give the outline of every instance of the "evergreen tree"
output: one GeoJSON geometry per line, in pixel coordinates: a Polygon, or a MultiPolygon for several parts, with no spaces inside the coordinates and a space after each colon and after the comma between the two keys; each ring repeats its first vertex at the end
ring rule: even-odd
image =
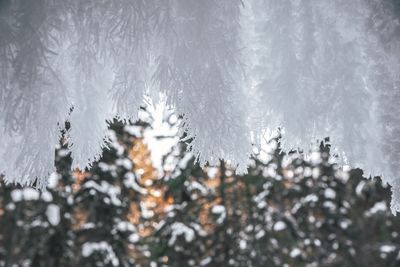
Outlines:
{"type": "Polygon", "coordinates": [[[104,150],[101,158],[98,162],[94,163],[90,172],[85,171],[82,175],[84,176],[74,197],[75,205],[75,216],[80,218],[80,222],[75,227],[79,250],[77,265],[82,266],[135,266],[135,260],[132,256],[135,251],[135,245],[140,239],[137,228],[129,221],[130,201],[137,201],[135,184],[137,179],[132,161],[129,157],[129,150],[135,138],[139,138],[140,128],[133,134],[126,130],[122,123],[114,122],[110,128],[108,149],[104,150]]]}
{"type": "Polygon", "coordinates": [[[44,192],[1,185],[0,190],[0,266],[140,266],[144,267],[219,266],[249,267],[285,266],[399,266],[400,219],[390,213],[390,187],[384,185],[378,177],[367,180],[360,169],[346,170],[340,167],[328,139],[314,146],[308,155],[295,150],[286,154],[281,148],[280,137],[274,138],[260,150],[256,150],[247,174],[237,175],[230,163],[222,161],[215,167],[202,167],[196,162],[194,154],[186,152],[186,143],[177,143],[162,161],[162,169],[154,168],[151,153],[146,143],[153,118],[149,116],[141,122],[126,125],[115,120],[110,126],[108,148],[103,150],[102,157],[94,163],[91,169],[70,171],[72,162],[65,139],[62,139],[56,153],[57,172],[51,176],[49,190],[44,192]]]}
{"type": "Polygon", "coordinates": [[[71,228],[72,222],[72,210],[74,205],[73,201],[72,190],[73,178],[70,171],[71,159],[65,145],[60,144],[55,155],[56,162],[55,162],[58,172],[51,175],[49,187],[47,191],[40,192],[32,188],[9,187],[3,184],[0,187],[1,207],[2,213],[0,221],[0,238],[2,246],[0,254],[0,266],[35,266],[42,267],[70,266],[73,262],[74,233],[71,228]]]}

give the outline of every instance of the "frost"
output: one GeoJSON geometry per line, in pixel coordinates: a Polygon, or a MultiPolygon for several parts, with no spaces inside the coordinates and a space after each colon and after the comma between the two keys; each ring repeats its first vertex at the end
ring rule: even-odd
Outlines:
{"type": "MultiPolygon", "coordinates": [[[[177,129],[162,128],[162,132],[179,132],[188,149],[202,165],[216,165],[220,159],[226,159],[242,173],[246,172],[254,145],[260,146],[280,128],[283,135],[283,148],[310,152],[310,161],[318,164],[320,160],[314,149],[316,141],[329,136],[333,151],[337,151],[340,164],[364,169],[366,176],[382,176],[383,182],[391,184],[393,194],[391,209],[394,213],[400,210],[400,189],[399,172],[400,148],[397,144],[400,136],[399,86],[400,56],[399,18],[389,1],[373,0],[333,1],[306,1],[239,0],[137,1],[114,0],[107,4],[97,1],[43,0],[40,6],[34,1],[11,0],[2,5],[0,37],[0,144],[0,170],[7,182],[46,188],[49,174],[54,172],[54,150],[60,139],[60,133],[67,120],[71,127],[65,134],[69,147],[60,153],[72,155],[72,168],[89,168],[100,156],[103,148],[109,145],[123,154],[122,146],[109,141],[115,138],[107,123],[115,117],[122,121],[135,120],[144,99],[151,99],[156,103],[164,97],[167,106],[175,109],[177,129]]],[[[178,139],[171,138],[149,144],[165,151],[178,139]]],[[[158,136],[161,132],[152,131],[142,135],[158,136]]],[[[142,136],[135,128],[130,133],[142,136]]],[[[318,169],[313,169],[313,175],[318,175],[318,169]]]]}

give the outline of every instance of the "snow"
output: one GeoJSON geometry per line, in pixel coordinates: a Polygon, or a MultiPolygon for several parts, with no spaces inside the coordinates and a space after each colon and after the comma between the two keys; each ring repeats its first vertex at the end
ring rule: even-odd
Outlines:
{"type": "Polygon", "coordinates": [[[361,181],[356,187],[355,191],[357,196],[362,196],[362,192],[364,187],[366,183],[365,181],[361,181]]]}
{"type": "Polygon", "coordinates": [[[118,230],[124,232],[129,231],[136,232],[136,228],[135,227],[132,223],[125,221],[120,221],[119,223],[118,221],[117,228],[118,230]]]}
{"type": "Polygon", "coordinates": [[[264,190],[257,195],[253,197],[253,200],[256,204],[257,202],[257,207],[261,209],[267,206],[266,197],[268,196],[269,192],[268,188],[263,188],[266,190],[264,190]]]}
{"type": "Polygon", "coordinates": [[[37,190],[30,188],[25,188],[22,190],[23,194],[23,199],[27,201],[38,200],[40,198],[40,194],[37,190]]]}
{"type": "Polygon", "coordinates": [[[46,191],[44,192],[42,192],[41,197],[45,202],[50,202],[54,199],[53,198],[50,192],[46,191]]]}
{"type": "Polygon", "coordinates": [[[109,147],[111,147],[116,150],[118,156],[124,155],[123,154],[125,150],[123,146],[118,142],[116,134],[114,131],[109,129],[107,132],[107,136],[109,141],[109,147]]]}
{"type": "Polygon", "coordinates": [[[289,254],[291,258],[295,258],[301,255],[301,250],[297,248],[295,248],[291,250],[289,254]]]}
{"type": "Polygon", "coordinates": [[[215,178],[218,173],[219,169],[215,167],[208,167],[207,170],[207,176],[212,179],[215,178]]]}
{"type": "Polygon", "coordinates": [[[375,213],[382,212],[386,212],[388,209],[386,202],[387,201],[382,201],[374,204],[371,208],[364,212],[367,217],[374,215],[375,213]]]}
{"type": "Polygon", "coordinates": [[[311,162],[315,165],[319,164],[319,162],[320,164],[322,160],[321,157],[321,153],[317,151],[313,151],[312,153],[311,151],[310,158],[311,162]]]}
{"type": "Polygon", "coordinates": [[[132,168],[132,164],[131,160],[125,158],[123,159],[117,159],[116,161],[116,165],[121,166],[122,166],[127,170],[131,170],[132,168]]]}
{"type": "Polygon", "coordinates": [[[116,167],[115,165],[111,165],[104,162],[100,162],[99,161],[98,166],[102,171],[103,172],[111,172],[116,171],[116,167]]]}
{"type": "Polygon", "coordinates": [[[149,208],[148,204],[142,201],[140,202],[140,206],[141,216],[145,219],[151,219],[154,215],[155,214],[153,210],[149,209],[149,208]]]}
{"type": "Polygon", "coordinates": [[[325,198],[330,199],[335,199],[336,195],[336,192],[331,188],[327,188],[324,190],[324,194],[325,198]]]}
{"type": "Polygon", "coordinates": [[[255,236],[255,237],[257,240],[260,239],[266,235],[264,234],[266,234],[264,230],[260,230],[255,236]]]}
{"type": "Polygon", "coordinates": [[[194,222],[190,223],[190,227],[194,229],[197,233],[198,235],[203,237],[207,236],[207,232],[202,228],[202,226],[196,223],[192,223],[194,222]]]}
{"type": "Polygon", "coordinates": [[[226,215],[226,210],[224,206],[220,205],[216,205],[212,207],[211,212],[214,214],[220,215],[219,216],[218,220],[217,218],[217,223],[219,224],[223,223],[224,219],[225,221],[226,215]]]}
{"type": "Polygon", "coordinates": [[[83,244],[82,249],[82,253],[83,257],[90,257],[93,253],[100,252],[105,256],[105,262],[106,264],[110,263],[114,266],[119,266],[119,261],[112,247],[107,242],[103,241],[99,242],[87,242],[83,244]]]}
{"type": "Polygon", "coordinates": [[[86,223],[82,226],[82,229],[92,229],[96,227],[96,225],[94,223],[90,222],[86,223]]]}
{"type": "MultiPolygon", "coordinates": [[[[246,172],[254,145],[259,146],[280,127],[283,134],[282,145],[284,150],[299,149],[308,152],[310,161],[316,164],[321,161],[314,148],[316,141],[329,136],[333,151],[337,152],[340,164],[363,168],[366,176],[381,175],[392,187],[391,212],[400,211],[399,146],[400,127],[399,90],[400,53],[399,18],[389,1],[308,1],[304,3],[296,0],[280,1],[248,0],[244,6],[241,1],[221,0],[202,1],[200,10],[197,1],[169,1],[171,13],[165,13],[164,1],[146,1],[146,5],[134,6],[142,20],[137,20],[129,27],[131,20],[130,12],[120,12],[132,1],[114,0],[112,7],[87,1],[44,0],[43,9],[37,10],[33,1],[5,8],[2,14],[3,27],[0,32],[4,46],[15,49],[2,49],[0,80],[0,170],[7,182],[44,188],[49,184],[49,174],[54,172],[54,150],[59,142],[61,125],[68,120],[71,125],[66,137],[69,147],[59,153],[70,153],[73,160],[72,168],[90,168],[108,144],[121,154],[125,150],[116,142],[106,142],[115,138],[115,134],[108,130],[108,121],[115,117],[123,121],[137,120],[139,107],[150,98],[157,104],[163,93],[166,105],[175,109],[177,126],[171,127],[163,123],[160,114],[154,117],[155,128],[142,133],[152,152],[153,162],[160,168],[161,158],[178,141],[178,137],[156,138],[160,135],[178,134],[187,141],[193,139],[187,148],[202,165],[217,165],[220,159],[226,159],[242,173],[246,172]],[[35,29],[35,38],[24,38],[35,29]],[[19,16],[27,10],[30,16],[19,16]],[[135,34],[126,31],[133,27],[135,34]]],[[[142,136],[136,128],[127,128],[132,134],[142,136]]],[[[319,169],[313,168],[313,176],[319,175],[319,169]]]]}
{"type": "Polygon", "coordinates": [[[140,238],[139,234],[135,233],[134,233],[130,235],[129,236],[129,241],[132,243],[137,243],[140,239],[140,238]]]}
{"type": "Polygon", "coordinates": [[[384,253],[390,253],[396,250],[396,246],[392,245],[384,245],[380,247],[380,251],[384,253]]]}
{"type": "Polygon", "coordinates": [[[200,266],[204,266],[209,264],[211,261],[212,260],[211,257],[208,257],[206,258],[201,261],[200,262],[200,266]]]}
{"type": "Polygon", "coordinates": [[[185,239],[186,242],[191,242],[194,240],[195,236],[195,231],[184,224],[179,222],[174,222],[171,226],[171,237],[169,241],[168,240],[168,245],[171,246],[174,244],[178,236],[179,236],[183,235],[185,239]]]}
{"type": "Polygon", "coordinates": [[[339,223],[340,228],[344,229],[345,230],[351,225],[351,221],[349,220],[341,220],[339,223]]]}
{"type": "Polygon", "coordinates": [[[142,127],[135,125],[127,125],[125,126],[124,127],[124,131],[128,132],[129,134],[139,138],[142,136],[142,127]]]}
{"type": "Polygon", "coordinates": [[[49,177],[48,184],[48,188],[53,189],[54,187],[55,189],[58,184],[58,182],[60,178],[60,174],[59,174],[55,172],[53,172],[49,177]]]}
{"type": "Polygon", "coordinates": [[[22,201],[23,196],[22,191],[23,190],[15,189],[17,190],[13,190],[11,193],[11,197],[14,202],[17,202],[22,201]]]}
{"type": "Polygon", "coordinates": [[[279,221],[275,223],[273,227],[273,230],[279,232],[277,231],[282,231],[286,229],[286,223],[282,222],[283,221],[279,221]]]}
{"type": "MultiPolygon", "coordinates": [[[[151,157],[152,163],[157,170],[159,171],[160,175],[163,170],[162,162],[163,156],[167,154],[179,141],[178,133],[178,129],[176,126],[172,126],[167,122],[165,121],[164,117],[167,107],[165,106],[165,102],[159,102],[161,103],[149,105],[148,107],[152,113],[153,117],[152,127],[145,130],[144,135],[144,141],[147,145],[151,152],[151,157]]],[[[186,160],[192,158],[188,153],[185,157],[191,157],[186,160]]],[[[185,160],[180,164],[184,164],[185,160]]]]}
{"type": "Polygon", "coordinates": [[[92,190],[96,190],[109,196],[110,199],[112,204],[116,206],[120,206],[122,204],[120,199],[117,197],[121,194],[120,193],[121,188],[110,184],[105,181],[101,181],[100,185],[94,181],[89,181],[84,184],[84,188],[86,188],[92,190]]]}
{"type": "Polygon", "coordinates": [[[335,203],[331,201],[326,201],[323,203],[323,207],[327,208],[333,211],[336,210],[337,207],[335,203]]]}
{"type": "Polygon", "coordinates": [[[16,189],[11,192],[11,196],[14,202],[17,202],[25,200],[25,201],[29,201],[38,200],[40,197],[40,192],[32,188],[24,188],[22,189],[16,189]]]}
{"type": "Polygon", "coordinates": [[[312,202],[317,202],[319,200],[318,196],[314,194],[309,194],[311,195],[306,195],[308,196],[304,197],[302,201],[305,203],[312,202]]]}
{"type": "Polygon", "coordinates": [[[180,159],[179,166],[181,169],[185,169],[186,168],[188,163],[193,157],[192,153],[187,153],[187,155],[186,153],[181,161],[180,159]]]}
{"type": "Polygon", "coordinates": [[[185,181],[185,186],[187,186],[188,190],[193,191],[191,190],[196,190],[200,191],[203,195],[207,194],[208,190],[209,189],[200,183],[196,181],[185,181]]]}
{"type": "Polygon", "coordinates": [[[242,239],[242,241],[241,239],[239,243],[239,247],[241,250],[245,250],[247,246],[247,242],[246,241],[242,239]]]}
{"type": "Polygon", "coordinates": [[[321,241],[319,239],[315,239],[314,241],[314,245],[319,247],[320,245],[321,247],[321,241]]]}
{"type": "Polygon", "coordinates": [[[147,190],[146,189],[141,187],[137,182],[135,178],[135,174],[131,172],[129,172],[125,174],[124,181],[123,181],[125,186],[129,188],[131,188],[137,192],[143,195],[147,194],[147,190]]]}
{"type": "Polygon", "coordinates": [[[217,214],[225,213],[225,207],[221,205],[216,205],[212,207],[212,213],[217,214]]]}
{"type": "Polygon", "coordinates": [[[53,204],[49,204],[47,207],[46,211],[46,215],[50,224],[54,226],[59,224],[60,220],[60,209],[57,205],[53,204]]]}
{"type": "Polygon", "coordinates": [[[46,228],[50,225],[49,224],[48,222],[44,222],[38,219],[35,220],[30,223],[31,228],[32,227],[41,227],[46,228]]]}

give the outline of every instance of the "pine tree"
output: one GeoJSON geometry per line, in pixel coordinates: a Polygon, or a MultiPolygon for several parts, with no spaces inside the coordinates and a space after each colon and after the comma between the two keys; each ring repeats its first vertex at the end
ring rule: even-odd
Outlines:
{"type": "Polygon", "coordinates": [[[110,128],[108,149],[104,149],[101,159],[94,163],[91,170],[70,171],[72,162],[66,139],[62,139],[55,155],[57,172],[52,175],[49,191],[41,193],[35,190],[0,185],[0,266],[157,266],[161,267],[200,266],[250,266],[254,267],[275,266],[395,266],[399,265],[400,219],[390,214],[390,189],[377,177],[367,180],[361,169],[346,170],[341,167],[328,139],[315,145],[308,154],[295,151],[287,153],[282,149],[280,136],[276,137],[256,151],[246,175],[237,175],[229,162],[220,161],[218,165],[202,167],[195,160],[194,154],[186,152],[186,143],[177,143],[163,159],[163,170],[155,168],[151,160],[151,152],[146,144],[152,119],[151,115],[147,120],[127,125],[114,121],[110,128]]]}
{"type": "Polygon", "coordinates": [[[125,130],[122,123],[114,122],[110,129],[110,141],[108,148],[104,150],[101,159],[93,165],[90,172],[84,171],[84,176],[74,196],[75,206],[75,216],[80,221],[75,227],[78,243],[77,245],[80,249],[77,264],[81,266],[135,266],[135,259],[131,257],[135,252],[135,245],[140,239],[138,229],[129,220],[130,202],[135,200],[135,180],[137,176],[133,171],[134,166],[132,161],[129,157],[129,149],[132,144],[133,138],[140,137],[125,130]]]}
{"type": "Polygon", "coordinates": [[[52,174],[50,178],[50,182],[48,190],[41,192],[31,188],[15,188],[3,185],[1,186],[2,194],[2,209],[3,213],[0,222],[0,228],[1,244],[4,244],[1,257],[2,261],[0,266],[13,266],[18,265],[39,266],[70,266],[73,262],[73,245],[74,236],[71,226],[71,216],[73,204],[71,185],[73,181],[70,171],[71,159],[65,145],[60,144],[59,148],[56,151],[55,162],[58,172],[52,174]]]}

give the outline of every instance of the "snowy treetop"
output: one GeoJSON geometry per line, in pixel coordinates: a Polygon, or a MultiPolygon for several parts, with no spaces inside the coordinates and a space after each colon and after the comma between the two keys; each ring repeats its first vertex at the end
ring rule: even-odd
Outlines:
{"type": "Polygon", "coordinates": [[[135,119],[145,94],[156,100],[161,93],[166,94],[168,104],[183,116],[181,127],[184,138],[191,141],[188,147],[202,164],[215,164],[220,159],[227,159],[242,172],[246,169],[253,144],[258,145],[264,136],[280,127],[284,133],[284,148],[309,150],[310,143],[328,136],[341,159],[353,167],[361,167],[371,175],[383,175],[384,180],[392,185],[394,196],[391,210],[400,211],[400,113],[398,106],[400,99],[400,52],[398,3],[388,0],[340,0],[336,1],[264,0],[113,0],[39,0],[35,1],[7,0],[0,3],[0,172],[5,172],[6,181],[45,188],[48,174],[54,170],[54,150],[66,120],[71,126],[67,133],[75,168],[89,167],[99,156],[108,139],[107,121],[116,116],[122,120],[135,119]]]}

